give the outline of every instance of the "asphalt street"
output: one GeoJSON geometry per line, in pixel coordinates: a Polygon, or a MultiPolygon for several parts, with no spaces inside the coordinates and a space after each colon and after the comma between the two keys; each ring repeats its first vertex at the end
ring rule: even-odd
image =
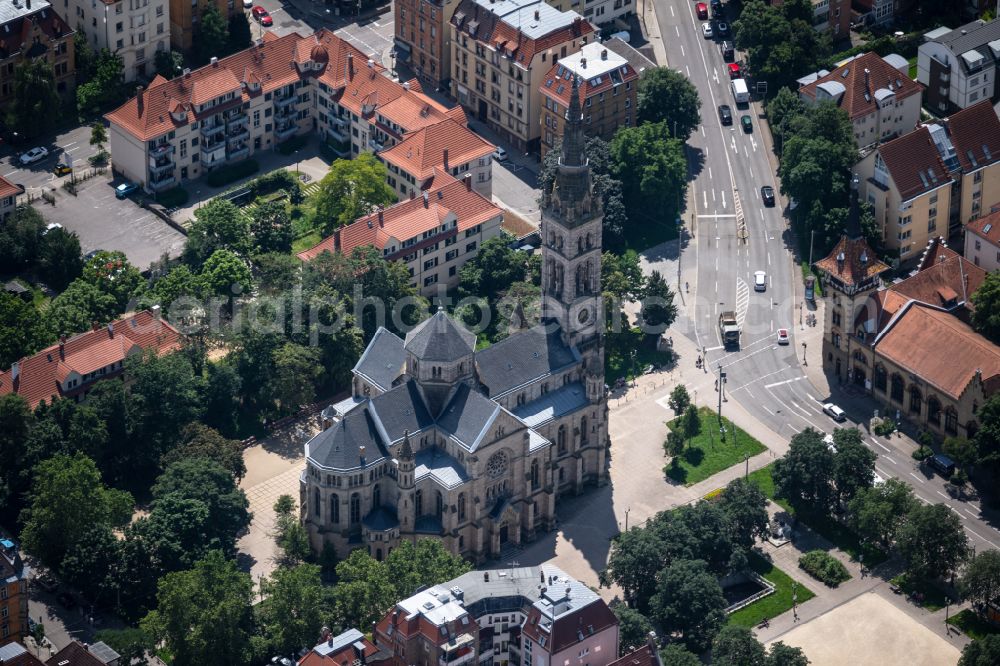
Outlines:
{"type": "MultiPolygon", "coordinates": [[[[834,428],[856,425],[853,421],[837,424],[821,411],[824,402],[840,402],[852,417],[867,421],[876,406],[869,400],[837,387],[833,395],[822,395],[807,378],[801,365],[805,350],[795,336],[801,329],[803,298],[801,280],[791,252],[791,239],[780,198],[775,207],[765,207],[760,196],[760,186],[769,185],[780,190],[761,132],[758,114],[764,112],[760,104],[738,107],[731,92],[728,71],[717,44],[721,38],[705,39],[693,3],[685,0],[655,0],[657,19],[670,66],[684,73],[697,88],[702,102],[702,124],[691,136],[694,176],[685,221],[693,238],[681,256],[691,288],[677,328],[704,350],[709,372],[726,374],[725,392],[775,432],[788,438],[808,427],[831,433],[834,428]],[[718,314],[724,310],[735,310],[743,327],[740,350],[725,350],[718,332],[718,314]],[[723,126],[717,110],[722,103],[731,106],[734,124],[723,126]],[[754,272],[766,271],[766,290],[754,291],[754,272]],[[745,241],[739,236],[737,220],[737,199],[741,205],[746,231],[745,241]],[[789,331],[789,345],[777,345],[776,333],[781,327],[789,331]],[[753,132],[744,132],[739,123],[742,115],[750,115],[753,132]]],[[[910,456],[912,444],[870,436],[865,443],[878,454],[877,472],[884,478],[895,477],[910,484],[921,501],[947,504],[959,515],[975,547],[1000,547],[1000,536],[991,517],[984,515],[978,501],[955,498],[946,481],[917,465],[910,456]]]]}
{"type": "Polygon", "coordinates": [[[54,137],[48,137],[33,143],[17,146],[17,150],[8,147],[0,153],[0,175],[11,182],[23,185],[27,188],[43,187],[57,180],[61,182],[63,178],[57,178],[52,171],[57,162],[71,159],[73,169],[84,169],[89,167],[88,158],[97,153],[97,147],[89,144],[91,132],[89,125],[68,130],[54,137]],[[36,146],[41,146],[49,149],[49,156],[29,166],[21,166],[17,156],[19,152],[36,146]]]}

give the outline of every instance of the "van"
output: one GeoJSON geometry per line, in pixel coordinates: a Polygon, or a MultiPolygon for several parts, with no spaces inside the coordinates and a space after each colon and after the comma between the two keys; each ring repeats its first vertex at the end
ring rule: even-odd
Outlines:
{"type": "Polygon", "coordinates": [[[731,41],[726,40],[721,42],[719,46],[721,54],[725,62],[730,62],[734,60],[734,50],[733,45],[731,41]]]}
{"type": "Polygon", "coordinates": [[[943,454],[935,454],[928,459],[928,463],[933,469],[946,478],[950,478],[954,474],[956,467],[951,458],[943,454]]]}
{"type": "Polygon", "coordinates": [[[731,89],[737,105],[748,104],[750,101],[749,91],[745,80],[741,78],[739,79],[731,80],[731,89]]]}

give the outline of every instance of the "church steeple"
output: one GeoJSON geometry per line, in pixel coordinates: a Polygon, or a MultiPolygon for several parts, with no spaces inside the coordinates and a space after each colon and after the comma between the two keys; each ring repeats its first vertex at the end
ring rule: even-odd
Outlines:
{"type": "Polygon", "coordinates": [[[559,162],[560,166],[583,166],[587,164],[587,160],[585,152],[585,140],[583,125],[582,109],[579,96],[579,77],[574,76],[571,88],[571,95],[565,122],[561,153],[559,162]]]}
{"type": "Polygon", "coordinates": [[[601,201],[593,196],[589,165],[586,155],[586,141],[580,97],[580,77],[573,76],[570,99],[566,114],[557,171],[551,192],[546,192],[543,203],[544,207],[550,209],[553,215],[560,217],[567,226],[577,226],[601,214],[601,201]]]}

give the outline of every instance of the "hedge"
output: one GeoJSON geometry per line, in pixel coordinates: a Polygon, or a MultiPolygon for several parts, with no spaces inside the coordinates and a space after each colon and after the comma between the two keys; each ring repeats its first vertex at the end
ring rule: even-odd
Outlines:
{"type": "Polygon", "coordinates": [[[822,550],[813,550],[801,556],[799,560],[799,567],[805,571],[811,576],[830,587],[836,587],[841,583],[850,579],[851,577],[845,566],[838,560],[822,550]]]}
{"type": "Polygon", "coordinates": [[[252,158],[247,160],[220,167],[210,172],[206,177],[206,181],[209,186],[218,187],[229,184],[246,177],[250,176],[259,171],[260,167],[258,162],[252,158]]]}
{"type": "Polygon", "coordinates": [[[284,169],[280,169],[264,175],[247,184],[254,197],[262,197],[283,190],[288,194],[290,201],[294,204],[300,203],[303,197],[301,185],[295,175],[284,169]]]}
{"type": "Polygon", "coordinates": [[[156,195],[156,202],[168,209],[183,207],[189,201],[189,193],[183,186],[178,186],[160,193],[156,195]]]}

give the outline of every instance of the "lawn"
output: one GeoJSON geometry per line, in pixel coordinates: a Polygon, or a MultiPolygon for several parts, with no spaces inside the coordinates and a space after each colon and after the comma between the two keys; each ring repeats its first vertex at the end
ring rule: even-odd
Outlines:
{"type": "MultiPolygon", "coordinates": [[[[729,615],[729,622],[735,625],[752,628],[766,618],[771,619],[776,617],[792,608],[793,580],[785,573],[756,553],[750,553],[750,567],[765,579],[775,585],[775,592],[729,615]]],[[[795,583],[795,591],[798,605],[814,597],[814,593],[803,585],[795,583]]]]}
{"type": "Polygon", "coordinates": [[[908,68],[908,75],[910,79],[915,80],[917,79],[918,70],[917,61],[917,57],[915,56],[908,60],[909,67],[908,68]]]}
{"type": "Polygon", "coordinates": [[[608,384],[613,385],[614,381],[620,378],[630,380],[642,373],[647,366],[653,365],[658,367],[669,362],[672,358],[668,352],[658,351],[644,339],[645,335],[637,327],[626,331],[609,334],[606,339],[605,373],[608,384]],[[632,357],[633,351],[635,355],[634,361],[632,357]]]}
{"type": "Polygon", "coordinates": [[[292,253],[296,254],[312,247],[316,245],[323,240],[323,236],[318,230],[314,230],[303,235],[295,239],[292,244],[292,253]]]}
{"type": "Polygon", "coordinates": [[[818,275],[813,272],[807,262],[803,261],[801,264],[801,269],[804,281],[808,276],[812,275],[816,278],[814,283],[815,297],[822,297],[822,292],[821,281],[818,275]]]}
{"type": "MultiPolygon", "coordinates": [[[[673,480],[688,485],[701,481],[744,460],[746,455],[753,456],[766,450],[762,444],[723,417],[723,423],[726,430],[725,439],[721,437],[718,417],[715,412],[703,407],[699,409],[700,425],[700,432],[689,441],[682,455],[672,460],[664,469],[666,475],[673,480]]],[[[679,427],[679,419],[675,419],[667,424],[672,430],[679,427]]]]}
{"type": "Polygon", "coordinates": [[[923,595],[923,600],[918,604],[923,608],[933,613],[948,604],[948,597],[944,591],[932,583],[924,581],[911,581],[904,573],[890,580],[890,582],[900,588],[906,595],[910,595],[914,593],[919,593],[923,595]]]}
{"type": "Polygon", "coordinates": [[[965,609],[957,614],[950,616],[946,622],[956,627],[972,639],[979,640],[988,635],[1000,633],[1000,628],[986,621],[979,615],[970,609],[965,609]]]}

